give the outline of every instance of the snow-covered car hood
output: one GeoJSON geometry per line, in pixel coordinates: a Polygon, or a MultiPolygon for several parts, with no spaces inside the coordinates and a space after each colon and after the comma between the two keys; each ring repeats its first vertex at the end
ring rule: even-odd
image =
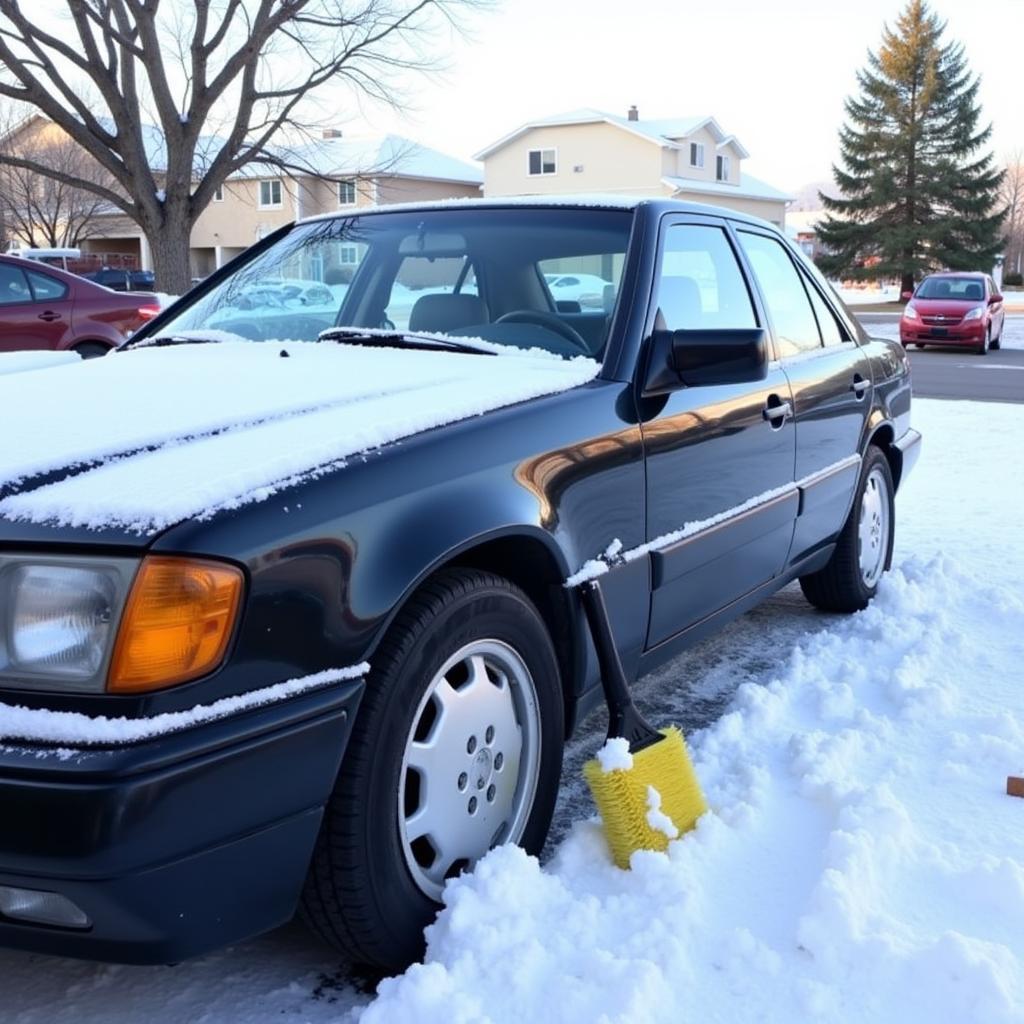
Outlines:
{"type": "Polygon", "coordinates": [[[0,519],[151,534],[177,522],[261,499],[326,467],[341,467],[347,458],[428,429],[528,399],[571,389],[596,377],[600,364],[584,357],[568,360],[537,351],[506,350],[497,356],[331,344],[229,342],[120,351],[103,359],[0,377],[0,519]]]}

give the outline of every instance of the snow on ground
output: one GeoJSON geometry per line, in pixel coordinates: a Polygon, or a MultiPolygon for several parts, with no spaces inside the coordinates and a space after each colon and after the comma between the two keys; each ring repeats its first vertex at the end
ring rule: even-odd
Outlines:
{"type": "Polygon", "coordinates": [[[999,1022],[1024,1020],[1024,802],[1003,795],[1006,774],[1024,774],[1024,555],[1017,540],[1024,495],[1024,406],[958,402],[955,421],[943,401],[916,401],[914,423],[926,436],[921,461],[898,498],[896,566],[871,609],[849,618],[810,611],[794,586],[637,685],[644,713],[659,723],[675,720],[690,730],[690,743],[712,810],[695,831],[672,844],[667,855],[639,854],[629,874],[611,867],[577,768],[603,741],[598,715],[571,746],[552,848],[543,866],[514,849],[499,850],[447,890],[447,907],[431,929],[427,962],[382,985],[374,1001],[348,970],[295,927],[175,968],[108,967],[0,951],[4,1024],[167,1023],[190,1020],[260,1024],[271,1021],[501,1022],[527,1019],[594,1022],[779,1021],[999,1022]]]}
{"type": "MultiPolygon", "coordinates": [[[[994,362],[998,360],[998,351],[1003,350],[1024,349],[1024,316],[1010,314],[1005,317],[1000,344],[1000,350],[992,350],[986,358],[994,362]]],[[[871,336],[899,340],[899,321],[894,319],[890,321],[869,320],[863,324],[864,328],[871,336]]]]}
{"type": "Polygon", "coordinates": [[[0,353],[0,376],[12,373],[18,373],[29,370],[42,369],[68,363],[81,362],[81,356],[73,351],[30,350],[0,353]]]}

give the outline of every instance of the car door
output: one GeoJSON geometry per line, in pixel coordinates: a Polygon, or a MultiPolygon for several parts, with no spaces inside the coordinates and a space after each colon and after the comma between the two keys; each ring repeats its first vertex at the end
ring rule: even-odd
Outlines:
{"type": "Polygon", "coordinates": [[[771,322],[780,364],[792,389],[796,443],[796,481],[801,490],[801,508],[795,529],[790,560],[796,562],[832,539],[843,527],[859,474],[861,442],[871,404],[872,379],[869,360],[855,339],[852,331],[835,312],[814,279],[781,238],[768,231],[737,224],[737,235],[771,322]]]}
{"type": "MultiPolygon", "coordinates": [[[[31,349],[56,349],[71,325],[71,307],[66,286],[50,276],[3,261],[0,265],[0,351],[9,351],[31,349]],[[37,301],[30,281],[44,277],[63,290],[63,296],[52,301],[37,301]]],[[[51,294],[57,295],[51,288],[51,294]]]]}
{"type": "MultiPolygon", "coordinates": [[[[652,648],[758,587],[782,571],[790,545],[797,503],[794,481],[795,436],[786,412],[791,398],[787,378],[776,362],[765,378],[754,383],[681,387],[662,397],[641,418],[647,473],[647,539],[651,545],[651,618],[647,645],[652,648]]],[[[658,268],[648,321],[648,349],[654,331],[748,329],[764,326],[760,307],[746,281],[726,223],[715,218],[670,218],[662,225],[658,268]]],[[[648,408],[655,399],[641,400],[648,408]]]]}

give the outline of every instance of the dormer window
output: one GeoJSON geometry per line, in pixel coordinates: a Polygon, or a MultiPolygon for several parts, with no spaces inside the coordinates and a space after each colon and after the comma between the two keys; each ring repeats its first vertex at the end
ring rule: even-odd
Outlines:
{"type": "Polygon", "coordinates": [[[704,168],[704,145],[701,143],[691,142],[689,147],[690,153],[689,161],[692,168],[704,168]]]}
{"type": "Polygon", "coordinates": [[[716,179],[719,181],[728,181],[730,173],[730,160],[728,156],[718,155],[716,159],[716,179]]]}

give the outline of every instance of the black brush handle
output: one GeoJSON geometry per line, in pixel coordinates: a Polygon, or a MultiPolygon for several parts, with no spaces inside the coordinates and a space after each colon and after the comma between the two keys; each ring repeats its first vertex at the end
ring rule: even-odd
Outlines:
{"type": "Polygon", "coordinates": [[[611,629],[606,605],[598,580],[585,581],[581,588],[581,598],[598,659],[603,690],[609,713],[608,738],[627,738],[631,752],[637,752],[662,739],[662,734],[654,729],[642,718],[633,701],[611,629]]]}

